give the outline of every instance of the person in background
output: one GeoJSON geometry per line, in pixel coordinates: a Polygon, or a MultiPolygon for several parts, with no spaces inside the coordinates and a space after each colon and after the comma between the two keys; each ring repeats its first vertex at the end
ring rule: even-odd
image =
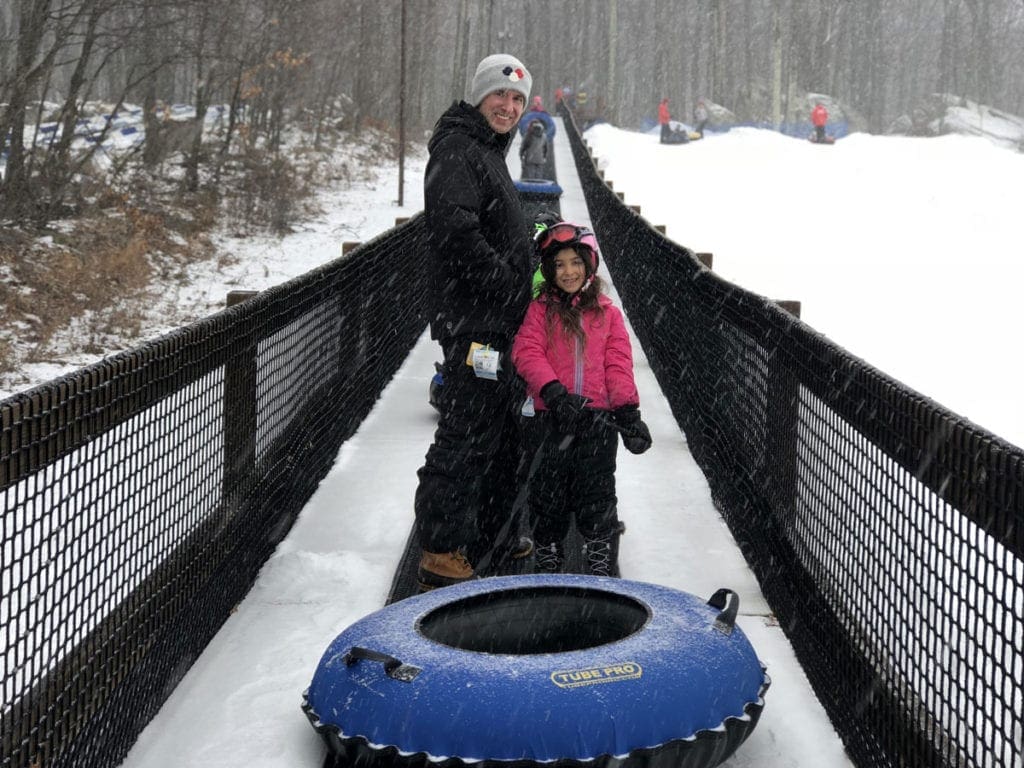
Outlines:
{"type": "Polygon", "coordinates": [[[815,131],[814,141],[818,143],[824,143],[826,138],[825,133],[825,129],[828,118],[828,113],[823,103],[817,102],[811,112],[811,121],[815,131]]]}
{"type": "Polygon", "coordinates": [[[699,99],[694,109],[695,133],[701,138],[703,138],[704,129],[709,118],[708,111],[703,99],[699,99]]]}
{"type": "MultiPolygon", "coordinates": [[[[518,126],[518,132],[524,140],[527,136],[528,130],[535,121],[540,121],[544,127],[544,130],[548,143],[553,142],[556,130],[554,119],[551,114],[545,110],[540,96],[534,96],[531,102],[530,108],[521,116],[518,126]]],[[[543,174],[535,178],[544,178],[543,174]]]]}
{"type": "Polygon", "coordinates": [[[671,133],[670,121],[671,117],[668,104],[670,100],[666,97],[661,100],[658,109],[658,121],[660,128],[660,139],[661,143],[665,143],[669,140],[671,133]]]}
{"type": "Polygon", "coordinates": [[[593,575],[616,575],[619,527],[614,473],[619,435],[628,451],[639,455],[652,446],[650,431],[642,420],[634,376],[631,345],[621,312],[604,293],[597,271],[599,255],[595,235],[587,228],[561,221],[540,232],[538,242],[543,281],[514,340],[511,355],[533,401],[533,416],[524,418],[524,442],[530,469],[527,494],[536,545],[536,564],[539,571],[558,572],[564,567],[564,543],[573,516],[586,545],[586,571],[593,575]]]}
{"type": "Polygon", "coordinates": [[[543,122],[538,119],[531,122],[520,145],[519,155],[521,162],[521,179],[544,179],[546,174],[546,167],[548,155],[548,140],[543,122]]]}
{"type": "Polygon", "coordinates": [[[531,297],[532,245],[517,193],[506,164],[506,155],[530,93],[532,78],[525,66],[510,54],[493,54],[479,62],[466,99],[454,104],[441,116],[428,143],[429,158],[423,178],[426,240],[430,262],[429,321],[431,336],[441,344],[443,356],[438,426],[421,468],[415,498],[416,529],[422,551],[417,572],[421,591],[453,584],[475,577],[475,563],[529,555],[533,547],[511,518],[518,486],[517,475],[520,453],[518,418],[524,395],[508,354],[531,297]]]}

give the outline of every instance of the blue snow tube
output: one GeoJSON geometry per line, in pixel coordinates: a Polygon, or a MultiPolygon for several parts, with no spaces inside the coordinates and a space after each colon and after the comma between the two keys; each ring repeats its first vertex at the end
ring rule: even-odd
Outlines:
{"type": "Polygon", "coordinates": [[[550,199],[557,200],[561,195],[563,191],[560,185],[555,181],[543,179],[518,179],[513,182],[521,200],[536,198],[550,199]]]}
{"type": "Polygon", "coordinates": [[[757,724],[770,680],[741,629],[734,624],[739,600],[730,590],[720,590],[708,601],[663,586],[611,578],[557,574],[498,577],[472,581],[399,601],[356,622],[337,637],[326,650],[304,696],[303,709],[340,765],[460,768],[472,762],[478,768],[534,768],[571,765],[584,761],[597,768],[701,768],[721,764],[746,738],[757,724]]]}
{"type": "Polygon", "coordinates": [[[521,179],[514,181],[529,233],[532,238],[535,233],[534,224],[542,214],[550,214],[560,218],[561,214],[560,205],[560,197],[563,190],[555,181],[542,179],[521,179]]]}
{"type": "Polygon", "coordinates": [[[434,362],[435,371],[430,380],[428,387],[428,401],[431,406],[440,412],[440,394],[443,383],[443,370],[440,363],[434,362]]]}
{"type": "Polygon", "coordinates": [[[535,120],[539,120],[545,126],[545,134],[549,142],[553,141],[557,130],[553,117],[545,111],[535,111],[531,110],[523,114],[518,124],[519,135],[523,136],[531,123],[535,120]]]}

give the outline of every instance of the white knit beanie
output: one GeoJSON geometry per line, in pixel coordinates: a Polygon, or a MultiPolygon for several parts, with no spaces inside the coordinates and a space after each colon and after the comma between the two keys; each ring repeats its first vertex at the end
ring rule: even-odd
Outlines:
{"type": "Polygon", "coordinates": [[[489,93],[500,89],[511,89],[524,95],[524,101],[529,99],[532,82],[532,76],[519,60],[509,54],[493,54],[483,59],[478,66],[472,82],[467,101],[474,106],[478,106],[489,93]]]}

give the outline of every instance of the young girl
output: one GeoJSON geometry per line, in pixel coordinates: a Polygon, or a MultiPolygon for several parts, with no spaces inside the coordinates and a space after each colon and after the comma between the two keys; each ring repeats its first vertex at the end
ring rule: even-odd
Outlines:
{"type": "Polygon", "coordinates": [[[618,433],[629,451],[641,454],[651,446],[650,432],[640,417],[630,343],[621,312],[602,291],[602,280],[597,276],[598,254],[596,238],[588,228],[560,221],[538,234],[540,268],[544,280],[514,340],[511,358],[533,401],[535,416],[525,419],[524,436],[526,454],[532,457],[528,496],[533,525],[538,570],[559,572],[564,564],[564,542],[573,514],[586,546],[587,570],[594,575],[615,575],[619,531],[614,478],[618,433]]]}

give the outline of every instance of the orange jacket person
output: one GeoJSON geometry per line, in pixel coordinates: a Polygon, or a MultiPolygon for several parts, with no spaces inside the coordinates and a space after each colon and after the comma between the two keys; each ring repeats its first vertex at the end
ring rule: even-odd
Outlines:
{"type": "Polygon", "coordinates": [[[825,128],[828,118],[828,111],[820,102],[816,104],[811,113],[811,120],[815,130],[815,141],[822,144],[825,140],[825,128]]]}
{"type": "Polygon", "coordinates": [[[667,97],[661,100],[658,107],[658,121],[661,128],[661,132],[660,139],[662,143],[665,143],[671,132],[670,123],[670,113],[668,105],[669,101],[667,97]]]}

